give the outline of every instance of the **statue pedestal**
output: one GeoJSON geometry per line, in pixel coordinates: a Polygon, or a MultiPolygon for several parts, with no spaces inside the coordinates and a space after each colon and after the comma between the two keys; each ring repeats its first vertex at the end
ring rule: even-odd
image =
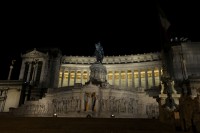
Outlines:
{"type": "MultiPolygon", "coordinates": [[[[172,94],[172,97],[177,105],[179,105],[179,99],[181,95],[182,94],[172,94]]],[[[159,98],[161,99],[161,105],[165,104],[165,99],[167,98],[167,94],[159,94],[159,98]]]]}
{"type": "Polygon", "coordinates": [[[179,106],[179,99],[181,95],[182,94],[171,94],[171,98],[166,94],[159,94],[160,101],[159,104],[159,119],[160,121],[165,123],[169,123],[173,124],[174,122],[174,116],[175,118],[174,113],[176,112],[174,112],[177,107],[178,104],[179,106]],[[169,102],[170,101],[172,102],[169,102]]]}
{"type": "Polygon", "coordinates": [[[90,82],[92,82],[92,84],[99,85],[102,83],[106,82],[106,78],[107,72],[106,67],[104,66],[100,63],[94,63],[96,64],[92,64],[90,67],[91,72],[90,75],[90,82]]]}

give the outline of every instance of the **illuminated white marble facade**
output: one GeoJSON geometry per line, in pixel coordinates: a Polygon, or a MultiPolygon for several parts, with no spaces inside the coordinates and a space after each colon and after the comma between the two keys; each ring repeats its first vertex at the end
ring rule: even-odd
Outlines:
{"type": "MultiPolygon", "coordinates": [[[[24,105],[18,109],[13,111],[18,115],[29,116],[51,116],[55,113],[62,117],[85,117],[90,114],[93,117],[110,117],[112,114],[119,118],[123,118],[127,117],[132,118],[147,118],[158,117],[158,104],[154,98],[146,94],[145,90],[159,85],[160,79],[162,73],[160,53],[147,53],[149,54],[117,56],[108,56],[104,58],[102,65],[94,64],[95,60],[95,57],[71,56],[65,56],[61,57],[61,64],[59,64],[55,58],[53,61],[58,63],[54,65],[54,80],[57,76],[57,86],[55,87],[56,82],[52,81],[54,84],[53,86],[49,85],[48,93],[46,93],[44,98],[34,101],[26,101],[24,105]],[[98,76],[99,80],[108,83],[103,86],[93,85],[92,83],[86,84],[91,78],[91,72],[95,78],[95,73],[90,71],[98,69],[98,76]]],[[[43,61],[42,63],[41,72],[40,81],[44,80],[43,84],[48,84],[47,80],[53,78],[49,78],[51,70],[48,65],[53,63],[49,61],[49,57],[47,54],[43,54],[35,50],[22,56],[24,58],[23,63],[30,61],[35,61],[37,58],[37,62],[29,63],[36,66],[38,61],[43,61]],[[31,53],[35,54],[33,58],[31,53]],[[34,53],[39,53],[40,55],[34,53]]],[[[33,71],[37,72],[38,68],[39,67],[23,68],[28,65],[22,65],[20,76],[20,79],[24,79],[31,84],[36,82],[37,76],[34,78],[33,71]],[[30,74],[33,78],[27,80],[30,74]]],[[[37,85],[42,87],[42,84],[37,85]]]]}
{"type": "MultiPolygon", "coordinates": [[[[160,78],[162,73],[161,57],[160,53],[149,53],[147,54],[136,55],[116,56],[108,56],[104,58],[103,63],[107,70],[107,76],[106,78],[109,84],[117,86],[121,89],[128,90],[135,90],[135,91],[139,88],[147,89],[152,87],[154,86],[158,86],[160,82],[160,78]]],[[[62,63],[60,68],[60,72],[59,81],[58,87],[71,86],[72,86],[76,83],[80,83],[84,84],[89,80],[90,70],[89,68],[91,64],[95,61],[95,57],[66,56],[62,56],[62,63]]]]}
{"type": "MultiPolygon", "coordinates": [[[[15,114],[25,116],[51,116],[55,113],[62,117],[86,117],[88,114],[94,117],[110,117],[112,114],[119,118],[129,117],[130,118],[147,118],[158,117],[158,104],[152,96],[159,96],[161,76],[162,74],[162,60],[161,53],[150,53],[133,55],[105,56],[102,64],[106,69],[106,76],[100,79],[109,83],[104,86],[100,86],[89,83],[88,82],[91,76],[90,68],[96,60],[95,57],[75,56],[63,56],[58,54],[58,56],[53,58],[47,53],[40,52],[35,49],[32,51],[23,55],[22,56],[22,65],[19,78],[39,88],[48,88],[48,91],[42,99],[36,99],[35,101],[27,100],[19,109],[13,110],[15,114]],[[151,96],[146,93],[148,92],[152,92],[151,96]]],[[[183,43],[183,44],[171,47],[170,53],[173,58],[170,58],[174,79],[176,81],[181,80],[185,77],[186,78],[190,75],[200,75],[199,54],[200,43],[192,43],[188,42],[187,44],[183,43]]],[[[163,102],[166,97],[167,96],[163,95],[163,102]]],[[[179,104],[178,99],[176,99],[176,103],[179,104]]],[[[181,94],[177,94],[178,98],[181,94]]]]}

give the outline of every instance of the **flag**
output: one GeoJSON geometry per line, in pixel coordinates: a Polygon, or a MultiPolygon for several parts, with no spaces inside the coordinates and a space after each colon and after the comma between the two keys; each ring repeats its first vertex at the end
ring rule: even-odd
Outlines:
{"type": "Polygon", "coordinates": [[[166,32],[168,30],[171,24],[170,23],[162,9],[158,6],[158,11],[161,24],[161,25],[164,29],[166,32]]]}

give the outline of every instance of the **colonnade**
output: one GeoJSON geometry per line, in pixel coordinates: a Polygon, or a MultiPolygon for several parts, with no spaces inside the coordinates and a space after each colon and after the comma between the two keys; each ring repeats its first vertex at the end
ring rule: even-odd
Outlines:
{"type": "MultiPolygon", "coordinates": [[[[126,69],[118,70],[112,69],[114,70],[108,69],[107,72],[107,76],[106,78],[109,83],[109,84],[117,86],[122,89],[133,88],[141,88],[141,87],[146,89],[159,85],[162,71],[161,72],[161,67],[156,67],[158,68],[146,68],[130,69],[126,69]]],[[[89,81],[90,70],[88,69],[79,70],[78,68],[70,68],[64,67],[66,68],[61,69],[59,79],[59,83],[58,87],[68,86],[72,86],[76,83],[80,83],[85,84],[85,82],[89,81]]]]}
{"type": "Polygon", "coordinates": [[[28,61],[24,63],[24,67],[23,72],[24,73],[23,77],[24,81],[29,82],[32,84],[38,82],[38,84],[40,79],[41,73],[41,71],[44,66],[44,65],[41,64],[44,62],[37,60],[33,61],[28,61]]]}

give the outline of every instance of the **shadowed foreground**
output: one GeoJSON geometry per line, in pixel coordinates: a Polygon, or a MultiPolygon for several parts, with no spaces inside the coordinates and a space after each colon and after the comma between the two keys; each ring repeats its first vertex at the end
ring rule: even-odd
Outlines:
{"type": "Polygon", "coordinates": [[[50,117],[1,117],[0,120],[0,133],[171,133],[176,132],[174,126],[172,125],[167,125],[160,122],[156,119],[130,119],[108,118],[72,118],[50,117]]]}

